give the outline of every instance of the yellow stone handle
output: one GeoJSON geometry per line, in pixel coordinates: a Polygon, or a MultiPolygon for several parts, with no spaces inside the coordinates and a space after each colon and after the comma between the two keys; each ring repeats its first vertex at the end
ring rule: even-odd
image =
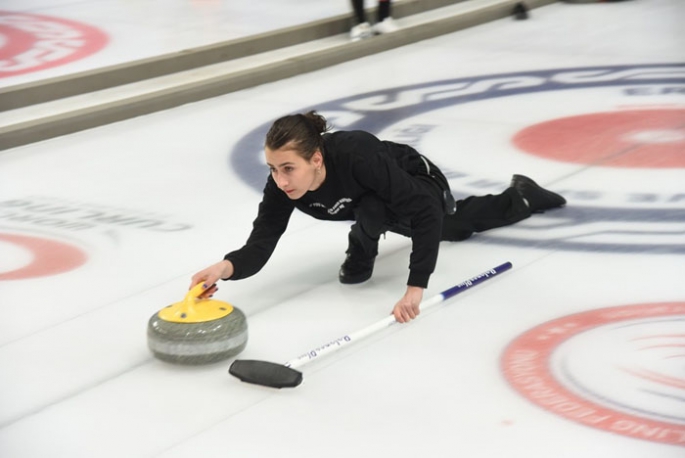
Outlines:
{"type": "Polygon", "coordinates": [[[202,281],[189,290],[181,304],[180,309],[181,313],[192,314],[196,313],[195,307],[194,307],[196,303],[205,300],[200,298],[200,296],[205,290],[202,281]]]}
{"type": "Polygon", "coordinates": [[[183,301],[171,305],[159,311],[158,315],[161,320],[180,323],[196,323],[210,321],[218,319],[228,315],[233,311],[233,307],[229,304],[221,301],[204,298],[199,297],[206,290],[201,282],[188,291],[183,301]]]}

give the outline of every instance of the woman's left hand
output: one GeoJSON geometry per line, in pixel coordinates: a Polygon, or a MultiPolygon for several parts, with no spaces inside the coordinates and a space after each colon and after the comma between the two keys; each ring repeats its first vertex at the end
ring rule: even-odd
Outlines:
{"type": "Polygon", "coordinates": [[[395,306],[392,312],[397,322],[404,323],[411,321],[419,315],[420,311],[420,304],[422,300],[424,288],[413,286],[408,286],[405,294],[399,302],[395,306]]]}

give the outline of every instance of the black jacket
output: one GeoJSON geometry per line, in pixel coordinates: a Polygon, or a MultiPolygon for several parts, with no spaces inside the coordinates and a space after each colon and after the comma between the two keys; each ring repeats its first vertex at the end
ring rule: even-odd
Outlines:
{"type": "Polygon", "coordinates": [[[226,255],[224,259],[232,261],[234,268],[234,273],[231,279],[238,280],[255,274],[267,263],[288,223],[294,207],[315,218],[323,220],[354,220],[353,208],[364,194],[373,193],[386,203],[388,210],[411,226],[412,250],[410,259],[408,284],[425,288],[436,264],[441,233],[443,214],[443,205],[438,192],[424,181],[428,167],[444,181],[442,173],[414,149],[406,145],[380,140],[371,134],[363,131],[341,131],[324,135],[324,149],[323,154],[326,171],[326,179],[317,190],[308,192],[299,200],[291,200],[277,186],[272,177],[268,178],[251,234],[243,247],[226,255]]]}

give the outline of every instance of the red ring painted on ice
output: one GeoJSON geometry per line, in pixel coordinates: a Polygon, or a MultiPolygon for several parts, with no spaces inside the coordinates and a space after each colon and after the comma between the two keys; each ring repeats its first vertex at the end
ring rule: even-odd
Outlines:
{"type": "MultiPolygon", "coordinates": [[[[636,413],[622,412],[577,393],[566,387],[551,370],[554,353],[564,342],[591,330],[614,324],[633,320],[655,318],[668,320],[682,318],[685,314],[685,302],[670,302],[612,307],[587,311],[553,320],[526,331],[511,342],[502,355],[502,369],[505,379],[523,397],[545,410],[573,421],[598,429],[638,439],[681,446],[685,446],[685,424],[655,420],[636,413]]],[[[635,375],[649,376],[662,383],[679,385],[682,379],[668,378],[662,374],[648,373],[638,370],[635,375]]]]}
{"type": "Polygon", "coordinates": [[[32,14],[4,11],[0,11],[0,35],[4,40],[0,49],[0,78],[12,76],[46,69],[75,61],[100,51],[108,42],[108,36],[99,29],[86,24],[61,18],[32,14]]]}
{"type": "Polygon", "coordinates": [[[87,256],[81,249],[65,243],[49,239],[29,236],[10,234],[0,234],[0,240],[16,245],[29,251],[32,255],[32,261],[23,267],[7,272],[0,272],[0,280],[17,280],[61,274],[79,267],[87,261],[87,256]]]}
{"type": "Polygon", "coordinates": [[[516,147],[528,153],[548,159],[565,162],[612,167],[635,168],[685,168],[685,109],[645,109],[580,115],[552,120],[530,126],[520,131],[513,137],[512,141],[516,147]]]}
{"type": "MultiPolygon", "coordinates": [[[[3,39],[2,46],[0,46],[0,62],[3,62],[14,57],[22,54],[30,50],[34,41],[34,36],[30,33],[15,29],[11,29],[3,24],[0,23],[0,36],[3,39]]],[[[2,13],[0,11],[0,17],[2,17],[2,13]]]]}

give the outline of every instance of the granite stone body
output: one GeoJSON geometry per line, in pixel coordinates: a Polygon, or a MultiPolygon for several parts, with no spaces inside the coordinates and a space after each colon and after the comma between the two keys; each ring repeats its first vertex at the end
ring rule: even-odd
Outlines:
{"type": "Polygon", "coordinates": [[[247,323],[244,313],[240,309],[234,307],[232,312],[226,316],[215,320],[197,323],[179,323],[162,320],[157,313],[152,316],[148,323],[148,346],[154,356],[161,360],[177,364],[192,365],[209,364],[223,360],[239,354],[246,346],[248,338],[247,323]]]}

